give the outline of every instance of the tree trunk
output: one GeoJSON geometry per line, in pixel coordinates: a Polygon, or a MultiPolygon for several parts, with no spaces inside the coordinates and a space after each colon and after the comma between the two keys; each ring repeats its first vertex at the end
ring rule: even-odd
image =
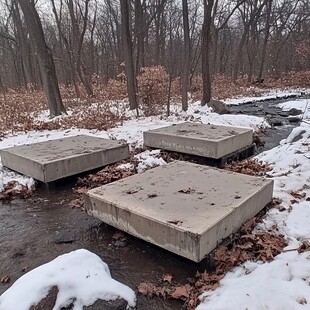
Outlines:
{"type": "Polygon", "coordinates": [[[19,48],[19,52],[21,56],[25,82],[25,86],[27,89],[27,84],[34,84],[35,80],[33,70],[33,65],[30,52],[30,47],[27,38],[27,33],[25,33],[20,15],[19,9],[17,3],[14,1],[12,4],[12,15],[14,23],[16,29],[16,33],[17,43],[19,48]]]}
{"type": "Polygon", "coordinates": [[[202,73],[203,91],[201,103],[202,106],[206,105],[211,99],[211,84],[210,61],[210,53],[211,31],[211,21],[212,11],[214,0],[204,0],[204,17],[202,29],[202,46],[201,50],[202,64],[202,73]]]}
{"type": "Polygon", "coordinates": [[[141,68],[145,66],[145,47],[144,43],[145,37],[145,30],[146,26],[145,21],[143,8],[140,0],[135,0],[135,26],[136,42],[137,46],[136,65],[136,74],[140,73],[141,68]]]}
{"type": "Polygon", "coordinates": [[[239,73],[240,65],[241,64],[242,52],[244,45],[245,45],[248,32],[248,28],[246,25],[245,28],[238,46],[237,52],[235,60],[235,63],[233,71],[233,80],[236,81],[238,77],[239,73]]]}
{"type": "Polygon", "coordinates": [[[189,78],[190,56],[190,44],[189,29],[188,8],[188,4],[187,0],[182,0],[183,18],[184,43],[184,56],[182,80],[182,110],[185,111],[188,109],[188,83],[189,78]]]}
{"type": "Polygon", "coordinates": [[[264,40],[262,50],[262,54],[260,63],[259,72],[257,78],[257,80],[260,82],[262,80],[262,76],[264,68],[267,50],[267,45],[269,36],[270,26],[271,10],[272,4],[272,0],[268,0],[267,4],[266,5],[266,22],[265,29],[264,40]]]}
{"type": "Polygon", "coordinates": [[[72,26],[73,36],[73,46],[75,54],[74,60],[76,67],[77,72],[80,79],[85,89],[88,96],[90,97],[94,97],[94,95],[91,81],[91,77],[88,72],[87,73],[84,65],[82,57],[83,51],[83,44],[86,31],[87,27],[89,7],[90,0],[85,0],[85,9],[83,13],[81,13],[82,19],[82,31],[79,27],[80,22],[76,19],[74,4],[73,0],[69,0],[67,3],[70,17],[72,26]]]}
{"type": "Polygon", "coordinates": [[[139,108],[138,107],[136,92],[136,77],[134,69],[133,55],[131,35],[130,29],[129,14],[129,10],[130,0],[120,0],[121,15],[122,37],[124,53],[125,63],[125,69],[127,84],[127,88],[130,107],[131,110],[139,108]]]}
{"type": "MultiPolygon", "coordinates": [[[[68,74],[70,77],[71,82],[73,83],[77,99],[78,98],[80,98],[80,91],[77,83],[77,79],[72,57],[72,50],[69,43],[62,30],[61,21],[59,17],[56,9],[55,2],[54,0],[51,0],[51,2],[55,19],[58,31],[59,39],[61,47],[64,43],[69,62],[69,72],[68,74]]],[[[62,49],[61,48],[61,53],[63,53],[62,49]]]]}
{"type": "Polygon", "coordinates": [[[50,117],[54,117],[63,113],[66,113],[61,97],[59,89],[58,82],[55,69],[54,61],[51,50],[47,45],[45,41],[44,35],[41,22],[38,14],[35,8],[34,2],[30,0],[18,0],[24,15],[25,20],[28,30],[31,41],[38,60],[44,91],[47,98],[50,112],[50,117]]]}

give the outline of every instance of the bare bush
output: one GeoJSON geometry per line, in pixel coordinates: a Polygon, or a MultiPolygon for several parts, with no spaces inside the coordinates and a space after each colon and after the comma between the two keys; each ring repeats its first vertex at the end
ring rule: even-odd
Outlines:
{"type": "Polygon", "coordinates": [[[147,67],[142,69],[142,73],[138,77],[138,89],[140,105],[146,116],[153,115],[163,112],[166,103],[167,103],[169,84],[169,76],[165,70],[164,66],[156,66],[152,67],[147,67]]]}

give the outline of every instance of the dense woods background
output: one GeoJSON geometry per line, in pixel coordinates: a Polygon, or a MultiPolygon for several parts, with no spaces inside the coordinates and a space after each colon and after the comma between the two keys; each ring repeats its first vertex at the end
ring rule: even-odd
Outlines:
{"type": "MultiPolygon", "coordinates": [[[[174,0],[120,0],[40,0],[35,3],[31,0],[24,0],[34,4],[42,23],[46,43],[54,58],[58,82],[73,90],[77,98],[84,94],[90,97],[99,95],[98,85],[112,85],[117,94],[124,92],[121,84],[126,82],[125,68],[133,71],[133,83],[148,83],[149,78],[155,78],[159,93],[161,84],[170,88],[173,83],[195,92],[200,87],[203,80],[218,78],[222,76],[234,82],[241,77],[249,83],[258,83],[269,77],[277,78],[292,71],[299,72],[310,70],[310,6],[308,0],[174,0]],[[182,82],[178,77],[184,77],[182,82]]],[[[40,87],[42,83],[38,62],[38,53],[29,37],[30,29],[25,20],[18,0],[1,0],[0,39],[0,89],[21,87],[30,88],[40,87]]],[[[139,99],[148,103],[148,94],[139,99]]],[[[207,95],[206,102],[210,99],[207,95]]]]}

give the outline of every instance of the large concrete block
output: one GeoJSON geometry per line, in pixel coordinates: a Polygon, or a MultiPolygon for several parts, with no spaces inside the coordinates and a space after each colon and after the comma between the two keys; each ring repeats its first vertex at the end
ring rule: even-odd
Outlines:
{"type": "Polygon", "coordinates": [[[129,157],[129,148],[127,144],[123,142],[83,135],[69,137],[37,143],[17,146],[1,150],[2,164],[6,167],[23,174],[34,178],[43,182],[49,182],[104,166],[129,157]]]}
{"type": "Polygon", "coordinates": [[[157,129],[144,132],[144,144],[149,147],[158,148],[194,155],[218,159],[233,153],[250,145],[253,143],[253,130],[250,128],[245,128],[193,123],[186,122],[179,124],[157,129]]]}
{"type": "Polygon", "coordinates": [[[85,197],[85,205],[87,212],[106,223],[135,236],[165,249],[194,261],[199,262],[221,242],[226,237],[240,228],[243,223],[254,216],[272,200],[273,181],[266,179],[244,175],[186,162],[174,162],[169,164],[149,170],[144,173],[133,176],[90,190],[85,197]]]}

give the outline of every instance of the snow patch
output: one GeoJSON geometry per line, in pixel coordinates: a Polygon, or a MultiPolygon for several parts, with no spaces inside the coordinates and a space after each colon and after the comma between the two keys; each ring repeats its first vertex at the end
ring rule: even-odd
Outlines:
{"type": "Polygon", "coordinates": [[[288,245],[281,254],[269,263],[253,262],[247,262],[227,273],[220,283],[220,287],[213,291],[207,291],[200,297],[205,300],[198,306],[196,310],[212,310],[247,309],[251,310],[270,309],[277,310],[308,309],[310,301],[310,253],[306,252],[299,254],[297,250],[302,241],[310,240],[310,201],[302,200],[292,203],[294,193],[310,197],[310,126],[304,125],[293,129],[290,135],[275,148],[258,155],[257,159],[269,164],[273,167],[269,177],[274,178],[274,197],[281,198],[285,210],[271,209],[267,213],[262,223],[257,226],[256,231],[271,229],[276,225],[279,233],[284,235],[288,241],[288,245]]]}
{"type": "Polygon", "coordinates": [[[108,300],[115,300],[119,298],[125,299],[130,307],[135,307],[135,292],[127,286],[115,280],[111,276],[108,265],[101,260],[98,256],[84,249],[80,249],[60,256],[52,261],[37,268],[29,272],[20,278],[5,292],[0,297],[0,310],[22,310],[29,309],[31,305],[36,304],[47,295],[51,287],[57,286],[59,291],[55,305],[53,309],[59,309],[64,306],[66,306],[68,301],[76,298],[73,310],[82,310],[84,306],[92,305],[97,299],[108,300]]]}
{"type": "Polygon", "coordinates": [[[303,93],[299,91],[296,91],[298,92],[276,90],[272,90],[265,94],[265,95],[253,97],[248,97],[232,98],[224,100],[224,102],[228,105],[239,105],[256,102],[260,102],[268,100],[280,99],[290,97],[296,96],[296,97],[301,95],[303,93]]]}
{"type": "Polygon", "coordinates": [[[150,168],[157,167],[155,166],[165,165],[166,163],[164,159],[160,157],[160,150],[154,150],[150,151],[148,150],[141,153],[134,156],[134,157],[138,159],[139,163],[137,167],[138,174],[139,173],[141,173],[150,168]]]}
{"type": "Polygon", "coordinates": [[[310,292],[309,288],[310,280],[310,256],[309,252],[300,254],[296,251],[279,254],[273,262],[262,264],[249,262],[227,274],[221,282],[221,287],[214,291],[209,291],[200,296],[206,300],[196,308],[199,310],[219,310],[240,309],[259,310],[263,309],[282,310],[287,310],[308,309],[309,307],[300,303],[304,302],[309,303],[310,299],[310,292]]]}

